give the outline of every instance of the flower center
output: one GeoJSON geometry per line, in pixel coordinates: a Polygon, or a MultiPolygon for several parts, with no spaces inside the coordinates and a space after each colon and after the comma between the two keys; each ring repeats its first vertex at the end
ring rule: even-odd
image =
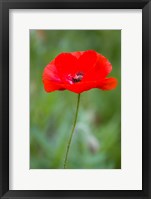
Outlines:
{"type": "Polygon", "coordinates": [[[83,77],[83,73],[82,72],[78,72],[78,74],[77,72],[73,78],[72,76],[72,82],[75,83],[80,82],[81,81],[83,77]]]}
{"type": "Polygon", "coordinates": [[[77,73],[73,76],[70,74],[68,74],[67,78],[66,76],[66,81],[67,81],[71,84],[77,83],[81,81],[83,79],[84,73],[83,72],[79,72],[77,73]]]}

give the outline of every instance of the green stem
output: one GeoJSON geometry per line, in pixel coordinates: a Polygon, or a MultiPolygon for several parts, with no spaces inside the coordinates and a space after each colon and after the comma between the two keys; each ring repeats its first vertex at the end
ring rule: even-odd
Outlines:
{"type": "Polygon", "coordinates": [[[64,169],[66,169],[67,165],[68,156],[71,143],[72,139],[76,124],[78,113],[80,98],[80,94],[78,94],[78,97],[76,111],[74,121],[70,136],[68,141],[66,153],[64,163],[64,169]]]}

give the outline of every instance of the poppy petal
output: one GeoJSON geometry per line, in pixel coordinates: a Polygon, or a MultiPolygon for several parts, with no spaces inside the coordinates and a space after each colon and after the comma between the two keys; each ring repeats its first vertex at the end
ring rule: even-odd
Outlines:
{"type": "Polygon", "coordinates": [[[63,88],[62,84],[59,84],[54,82],[47,79],[43,79],[44,88],[46,92],[51,92],[57,90],[64,90],[64,86],[63,88]]]}
{"type": "Polygon", "coordinates": [[[79,57],[78,62],[78,72],[82,72],[85,73],[91,69],[92,68],[93,68],[96,63],[97,59],[97,53],[93,50],[88,50],[86,51],[79,57]]]}
{"type": "Polygon", "coordinates": [[[77,70],[77,58],[70,53],[62,53],[58,55],[55,60],[55,64],[57,68],[58,72],[59,73],[62,80],[65,81],[66,81],[66,77],[69,75],[74,75],[77,70]]]}
{"type": "Polygon", "coordinates": [[[100,80],[107,76],[111,71],[112,70],[112,66],[110,62],[109,62],[107,58],[106,58],[102,55],[97,53],[98,58],[96,63],[85,75],[83,79],[83,80],[87,81],[89,79],[96,80],[100,80]]]}
{"type": "Polygon", "coordinates": [[[98,69],[102,77],[103,75],[104,77],[108,75],[112,70],[112,66],[110,62],[109,62],[107,58],[102,55],[98,53],[97,52],[98,56],[98,60],[96,65],[96,69],[98,69]]]}
{"type": "Polygon", "coordinates": [[[42,76],[43,83],[44,85],[44,89],[47,91],[45,92],[51,92],[57,90],[59,90],[63,87],[60,85],[56,84],[57,82],[61,83],[61,80],[58,74],[58,72],[55,65],[54,66],[54,61],[50,62],[45,68],[42,76]]]}
{"type": "Polygon", "coordinates": [[[100,82],[97,87],[98,88],[102,89],[103,90],[110,90],[114,89],[117,85],[117,79],[110,77],[112,78],[107,78],[103,80],[105,81],[100,82]]]}
{"type": "Polygon", "coordinates": [[[97,84],[97,82],[95,81],[91,81],[93,82],[82,82],[84,83],[80,82],[75,84],[65,84],[64,86],[66,89],[76,93],[80,93],[91,89],[94,88],[96,88],[97,84]]]}
{"type": "Polygon", "coordinates": [[[55,65],[54,66],[54,61],[50,62],[45,68],[43,73],[43,77],[41,78],[45,79],[58,82],[62,82],[61,81],[59,74],[55,65]]]}

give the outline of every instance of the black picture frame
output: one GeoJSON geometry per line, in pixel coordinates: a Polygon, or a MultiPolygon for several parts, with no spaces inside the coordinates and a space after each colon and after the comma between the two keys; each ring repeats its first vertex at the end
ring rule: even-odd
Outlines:
{"type": "Polygon", "coordinates": [[[1,13],[0,22],[0,45],[0,63],[0,78],[1,82],[0,87],[0,95],[1,93],[0,102],[0,149],[0,194],[1,198],[48,198],[93,198],[108,199],[115,198],[124,199],[128,198],[151,199],[151,145],[151,130],[149,121],[150,117],[151,108],[151,72],[150,65],[151,29],[151,0],[61,0],[1,0],[0,7],[0,15],[1,13]],[[142,108],[143,106],[142,115],[143,120],[142,122],[143,126],[142,131],[142,145],[143,149],[142,154],[143,154],[142,161],[142,190],[96,190],[98,191],[90,190],[89,191],[83,190],[63,190],[65,191],[57,190],[48,190],[44,191],[36,190],[25,190],[21,191],[13,190],[9,190],[9,9],[142,9],[142,53],[142,72],[142,77],[143,81],[142,90],[143,95],[142,98],[142,108]]]}

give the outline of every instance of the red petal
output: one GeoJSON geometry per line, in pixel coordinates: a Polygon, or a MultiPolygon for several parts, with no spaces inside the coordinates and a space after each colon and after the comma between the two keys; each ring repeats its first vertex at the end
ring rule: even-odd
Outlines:
{"type": "Polygon", "coordinates": [[[42,78],[45,90],[47,91],[45,92],[51,92],[57,90],[63,89],[61,84],[57,84],[57,83],[61,83],[61,79],[60,78],[57,70],[54,64],[54,61],[51,62],[45,67],[42,78]]]}
{"type": "Polygon", "coordinates": [[[58,55],[55,60],[55,64],[57,69],[60,76],[63,81],[66,81],[67,76],[70,75],[74,76],[77,70],[77,58],[70,53],[62,53],[58,55]]]}
{"type": "Polygon", "coordinates": [[[112,65],[111,64],[108,60],[107,58],[106,58],[102,55],[97,53],[97,57],[98,57],[96,64],[86,73],[83,79],[83,80],[87,80],[86,81],[91,79],[92,80],[98,80],[96,81],[103,79],[110,73],[112,69],[112,65]]]}
{"type": "Polygon", "coordinates": [[[43,79],[46,79],[58,82],[61,82],[61,80],[55,65],[54,66],[54,61],[50,62],[45,68],[43,74],[43,79]]]}
{"type": "Polygon", "coordinates": [[[98,71],[102,74],[101,75],[105,77],[106,76],[112,71],[112,66],[108,59],[102,55],[98,53],[97,52],[98,56],[98,60],[96,66],[97,69],[101,69],[98,71]]]}
{"type": "Polygon", "coordinates": [[[47,92],[51,92],[57,90],[64,90],[64,88],[62,84],[59,84],[54,82],[47,79],[43,79],[44,87],[45,91],[47,92]]]}
{"type": "Polygon", "coordinates": [[[64,86],[66,89],[76,93],[81,93],[88,90],[95,88],[101,89],[104,90],[111,90],[115,88],[116,88],[117,84],[117,80],[114,78],[108,78],[104,79],[105,80],[98,82],[100,81],[93,81],[81,82],[74,84],[65,84],[64,86]]]}
{"type": "Polygon", "coordinates": [[[110,77],[112,78],[107,78],[103,81],[98,84],[97,88],[99,88],[103,90],[111,90],[115,88],[116,88],[117,84],[117,79],[110,77]]]}
{"type": "Polygon", "coordinates": [[[85,73],[91,69],[93,68],[96,63],[97,59],[97,53],[93,50],[89,50],[85,51],[79,58],[78,63],[78,72],[82,72],[85,73]]]}
{"type": "Polygon", "coordinates": [[[96,88],[97,82],[95,81],[91,81],[93,82],[81,82],[74,84],[66,84],[64,85],[66,89],[76,93],[80,93],[91,89],[94,88],[96,88]]]}

